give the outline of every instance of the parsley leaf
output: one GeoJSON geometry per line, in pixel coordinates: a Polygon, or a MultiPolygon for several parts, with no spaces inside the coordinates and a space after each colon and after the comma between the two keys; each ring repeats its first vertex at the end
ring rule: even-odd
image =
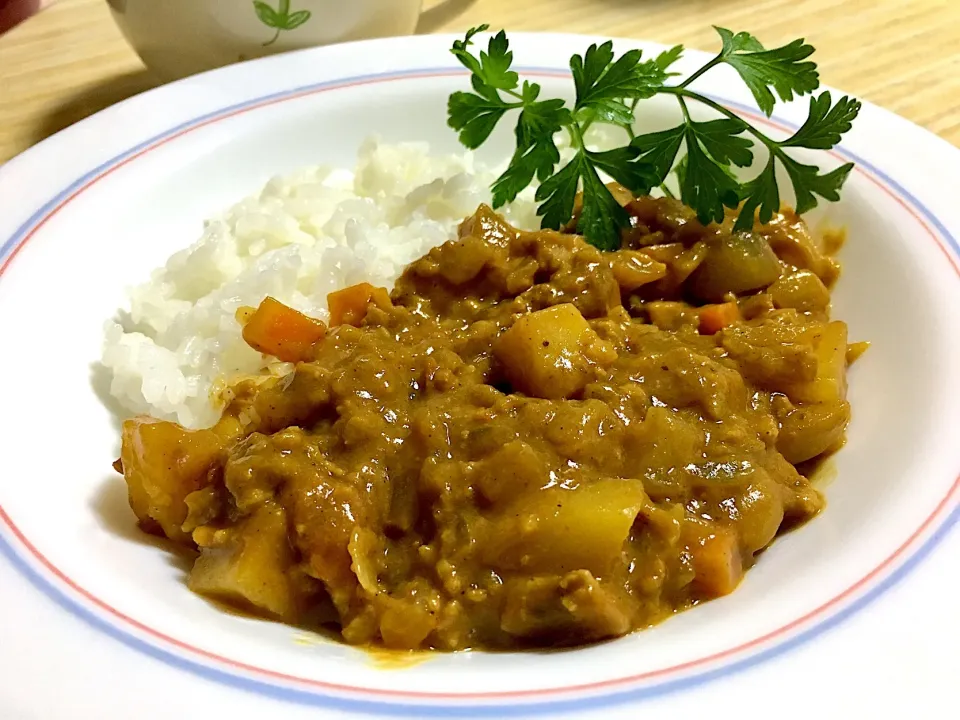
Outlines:
{"type": "MultiPolygon", "coordinates": [[[[526,105],[520,115],[515,131],[516,149],[509,166],[497,179],[492,186],[494,207],[499,207],[508,202],[512,202],[520,192],[530,184],[535,176],[543,183],[549,178],[560,159],[560,153],[553,140],[553,136],[569,121],[569,113],[562,100],[553,99],[539,102],[533,101],[526,105]]],[[[536,98],[540,92],[538,88],[524,91],[527,97],[536,98]]]]}
{"type": "Polygon", "coordinates": [[[463,40],[455,40],[451,49],[451,53],[476,77],[480,77],[482,73],[481,63],[472,55],[468,49],[476,35],[489,29],[489,24],[483,24],[468,30],[463,40]]]}
{"type": "Polygon", "coordinates": [[[640,152],[630,144],[622,147],[600,152],[596,151],[584,151],[587,157],[595,168],[603,172],[635,194],[639,195],[648,193],[652,187],[658,183],[652,173],[650,166],[642,162],[636,162],[640,152]]]}
{"type": "Polygon", "coordinates": [[[628,214],[613,196],[600,178],[594,165],[585,153],[581,153],[579,157],[581,166],[580,173],[583,186],[583,205],[578,227],[585,237],[592,238],[592,244],[602,250],[615,250],[620,248],[620,231],[630,226],[628,214]]]}
{"type": "Polygon", "coordinates": [[[598,175],[596,167],[585,150],[581,150],[559,171],[538,188],[536,195],[537,201],[543,201],[538,210],[545,228],[559,229],[572,217],[578,188],[582,184],[582,208],[578,227],[586,238],[593,238],[592,244],[602,250],[617,250],[620,245],[620,230],[629,227],[629,216],[616,200],[598,175]]]}
{"type": "Polygon", "coordinates": [[[517,128],[518,138],[525,147],[539,137],[550,136],[561,130],[563,126],[571,122],[571,116],[563,101],[559,99],[552,99],[543,101],[527,101],[520,115],[517,128]]]}
{"type": "MultiPolygon", "coordinates": [[[[670,66],[671,66],[681,58],[684,51],[684,45],[676,45],[668,50],[660,53],[654,61],[659,68],[666,73],[670,66]]],[[[668,76],[675,76],[677,73],[668,73],[668,76]]]]}
{"type": "Polygon", "coordinates": [[[756,52],[765,51],[764,47],[757,38],[747,32],[742,32],[734,33],[727,29],[715,25],[714,28],[720,36],[722,43],[721,56],[725,57],[738,52],[756,52]]]}
{"type": "Polygon", "coordinates": [[[541,224],[543,228],[559,229],[571,219],[573,212],[580,179],[580,155],[578,154],[560,170],[541,184],[536,192],[535,199],[543,203],[538,207],[538,213],[541,217],[541,224]]]}
{"type": "Polygon", "coordinates": [[[615,60],[611,41],[598,45],[591,45],[584,56],[574,55],[570,63],[576,91],[575,113],[579,122],[585,127],[596,121],[626,126],[632,124],[634,119],[634,110],[626,101],[652,97],[668,77],[666,69],[673,61],[672,50],[659,59],[641,62],[643,52],[633,49],[615,60]]]}
{"type": "Polygon", "coordinates": [[[469,149],[476,149],[485,142],[503,116],[510,108],[509,104],[475,94],[463,92],[455,92],[448,98],[448,125],[457,131],[460,142],[469,149]]]}
{"type": "Polygon", "coordinates": [[[780,208],[780,197],[775,174],[775,163],[772,155],[761,173],[745,184],[743,188],[745,199],[734,227],[735,231],[746,231],[752,228],[758,207],[760,211],[760,217],[769,220],[780,208]]]}
{"type": "Polygon", "coordinates": [[[570,65],[577,95],[576,100],[577,107],[581,107],[589,101],[599,99],[603,96],[593,98],[590,94],[608,70],[613,59],[612,40],[599,46],[595,44],[591,45],[583,56],[575,54],[571,58],[570,65]]]}
{"type": "Polygon", "coordinates": [[[591,45],[583,55],[573,55],[570,62],[576,99],[572,106],[559,99],[540,99],[541,86],[521,78],[512,68],[513,56],[503,30],[490,37],[485,49],[474,55],[470,48],[476,35],[488,29],[484,24],[453,43],[452,54],[470,71],[472,92],[454,92],[448,100],[448,122],[469,149],[481,146],[508,112],[519,110],[514,131],[516,146],[508,167],[492,184],[492,198],[495,208],[512,201],[535,180],[541,181],[535,194],[543,228],[564,228],[574,215],[579,192],[583,200],[577,227],[586,240],[602,250],[619,248],[621,231],[629,225],[629,218],[603,180],[609,177],[639,196],[664,185],[671,172],[677,175],[680,197],[704,223],[725,221],[727,209],[740,209],[734,230],[750,230],[756,218],[765,223],[780,209],[781,195],[776,168],[781,165],[792,187],[798,214],[814,208],[820,199],[835,201],[852,167],[851,163],[825,172],[790,155],[795,149],[824,150],[834,147],[851,127],[860,109],[860,102],[845,96],[834,103],[828,91],[810,98],[808,117],[801,127],[787,140],[774,140],[718,102],[689,88],[693,82],[718,64],[732,65],[768,116],[777,102],[814,92],[820,85],[815,63],[808,60],[814,49],[800,39],[769,51],[752,34],[716,28],[723,45],[718,55],[678,84],[667,84],[677,74],[669,69],[682,57],[683,46],[677,46],[646,60],[638,49],[615,55],[612,42],[591,45]],[[639,102],[656,95],[673,96],[680,106],[683,120],[674,127],[634,136],[633,126],[639,102]],[[582,138],[592,123],[614,124],[627,132],[629,143],[600,151],[587,149],[582,138]],[[569,135],[573,154],[565,164],[554,138],[563,131],[569,135]],[[754,163],[757,143],[767,151],[762,169],[751,177],[741,177],[754,163]],[[720,117],[694,120],[687,106],[693,102],[707,107],[720,117]]]}
{"type": "Polygon", "coordinates": [[[839,191],[853,167],[853,163],[848,163],[832,171],[821,174],[818,167],[801,163],[793,159],[784,153],[779,153],[778,158],[783,165],[789,176],[793,185],[796,198],[796,213],[802,214],[814,208],[818,204],[815,195],[830,201],[839,201],[839,191]]]}
{"type": "MultiPolygon", "coordinates": [[[[518,74],[510,69],[513,57],[504,30],[490,38],[486,52],[481,51],[479,60],[469,50],[475,36],[488,28],[487,24],[468,30],[463,40],[454,41],[451,52],[471,73],[471,84],[475,93],[455,92],[448,98],[448,125],[457,131],[461,143],[471,149],[475,149],[485,142],[507,110],[522,106],[524,100],[519,103],[504,101],[499,91],[503,90],[516,95],[513,91],[519,84],[518,74]]],[[[524,92],[532,95],[534,100],[539,93],[539,86],[524,83],[524,92]]]]}
{"type": "Polygon", "coordinates": [[[510,69],[514,55],[509,50],[509,44],[504,30],[502,30],[491,38],[486,52],[481,51],[480,56],[481,71],[479,75],[486,86],[504,90],[511,90],[517,87],[519,83],[518,74],[510,69]]]}
{"type": "Polygon", "coordinates": [[[651,188],[662,184],[666,179],[675,163],[677,155],[684,141],[685,127],[681,125],[671,129],[650,133],[638,136],[632,140],[631,145],[641,152],[641,159],[651,168],[651,188]]]}
{"type": "Polygon", "coordinates": [[[734,67],[749,88],[761,110],[769,117],[776,102],[771,87],[784,102],[792,101],[794,94],[799,96],[816,90],[819,86],[819,75],[814,62],[804,60],[814,52],[814,48],[799,39],[779,48],[767,50],[752,36],[747,33],[738,33],[734,35],[731,31],[716,27],[724,45],[718,59],[734,67]]]}
{"type": "Polygon", "coordinates": [[[543,181],[551,176],[554,168],[560,160],[559,152],[553,143],[538,141],[521,150],[520,147],[512,158],[509,166],[492,184],[492,201],[495,208],[499,207],[514,200],[518,194],[530,184],[535,176],[543,181]]]}
{"type": "Polygon", "coordinates": [[[753,162],[752,142],[741,136],[746,128],[744,123],[729,119],[719,119],[705,122],[691,122],[690,126],[698,140],[709,154],[718,164],[725,165],[733,164],[739,167],[747,167],[753,162]]]}
{"type": "Polygon", "coordinates": [[[684,134],[687,151],[685,172],[681,184],[681,199],[697,212],[698,219],[701,223],[722,222],[724,218],[724,207],[737,208],[741,198],[741,186],[727,166],[708,155],[701,144],[703,137],[697,129],[697,123],[689,123],[684,134]]]}
{"type": "Polygon", "coordinates": [[[842,135],[851,129],[853,121],[859,113],[861,103],[845,95],[836,104],[831,106],[830,92],[826,91],[816,97],[811,97],[807,119],[791,138],[781,143],[781,147],[800,147],[827,150],[839,143],[842,135]]]}
{"type": "Polygon", "coordinates": [[[655,61],[641,62],[642,50],[630,50],[615,61],[611,41],[599,45],[591,45],[584,56],[574,55],[570,63],[576,90],[576,110],[613,101],[623,103],[624,99],[652,97],[666,79],[666,71],[655,61]]]}

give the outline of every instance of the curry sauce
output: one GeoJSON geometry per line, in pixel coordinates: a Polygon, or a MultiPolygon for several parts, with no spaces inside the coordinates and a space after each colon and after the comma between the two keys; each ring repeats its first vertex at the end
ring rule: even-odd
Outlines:
{"type": "Polygon", "coordinates": [[[340,308],[328,329],[313,320],[298,337],[296,316],[273,322],[246,314],[245,336],[254,346],[298,364],[284,376],[245,378],[232,385],[221,421],[211,429],[188,430],[169,422],[137,417],[124,423],[121,463],[133,508],[145,528],[199,551],[189,587],[288,623],[334,622],[346,642],[402,649],[508,648],[586,643],[644,628],[704,600],[730,593],[781,529],[806,521],[824,508],[824,498],[798,470],[840,446],[851,409],[846,401],[847,328],[829,317],[830,289],[839,267],[790,211],[748,233],[732,233],[730,222],[704,227],[676,200],[639,198],[626,203],[632,219],[621,250],[603,253],[571,233],[517,231],[484,205],[461,225],[459,236],[408,266],[391,292],[352,289],[329,303],[340,308]]]}

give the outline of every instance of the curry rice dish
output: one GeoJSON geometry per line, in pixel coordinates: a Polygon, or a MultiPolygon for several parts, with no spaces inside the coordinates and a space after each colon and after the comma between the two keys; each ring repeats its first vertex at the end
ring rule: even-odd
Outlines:
{"type": "Polygon", "coordinates": [[[846,367],[864,346],[847,344],[847,325],[830,319],[830,288],[837,277],[836,238],[815,239],[797,216],[788,210],[748,233],[731,233],[732,221],[705,227],[677,200],[619,195],[633,219],[619,252],[601,252],[570,232],[515,230],[485,205],[463,222],[456,238],[408,265],[391,293],[362,283],[331,294],[329,327],[271,299],[237,314],[248,344],[296,367],[290,374],[246,377],[228,387],[222,419],[210,429],[189,430],[170,422],[141,417],[124,422],[120,462],[141,527],[198,552],[188,582],[192,590],[288,623],[335,624],[347,643],[407,649],[508,648],[586,643],[642,629],[701,602],[730,593],[780,531],[813,518],[824,506],[824,498],[801,472],[842,444],[851,410],[846,398],[846,367]]]}

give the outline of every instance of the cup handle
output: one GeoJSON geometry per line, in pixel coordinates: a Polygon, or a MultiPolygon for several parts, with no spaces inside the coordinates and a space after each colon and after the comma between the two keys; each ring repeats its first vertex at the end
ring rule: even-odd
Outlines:
{"type": "Polygon", "coordinates": [[[473,4],[476,0],[425,0],[416,30],[416,34],[425,34],[434,32],[457,17],[463,10],[473,4]]]}

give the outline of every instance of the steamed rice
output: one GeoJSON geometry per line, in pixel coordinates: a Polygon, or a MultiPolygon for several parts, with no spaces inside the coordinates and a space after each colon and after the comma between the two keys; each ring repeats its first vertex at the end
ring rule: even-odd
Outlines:
{"type": "MultiPolygon", "coordinates": [[[[270,181],[258,195],[245,199],[205,225],[201,238],[173,256],[147,282],[131,290],[129,315],[107,324],[102,362],[112,373],[111,393],[130,413],[144,413],[192,427],[208,426],[219,417],[216,388],[226,379],[265,370],[269,361],[244,343],[234,314],[240,306],[255,306],[268,294],[316,318],[327,319],[326,295],[333,290],[362,281],[390,287],[407,264],[454,236],[459,223],[483,202],[490,203],[489,186],[496,170],[478,165],[471,154],[434,156],[426,144],[387,145],[372,139],[362,146],[354,172],[314,166],[270,181]]],[[[515,226],[532,229],[538,226],[532,187],[503,212],[515,226]]]]}

